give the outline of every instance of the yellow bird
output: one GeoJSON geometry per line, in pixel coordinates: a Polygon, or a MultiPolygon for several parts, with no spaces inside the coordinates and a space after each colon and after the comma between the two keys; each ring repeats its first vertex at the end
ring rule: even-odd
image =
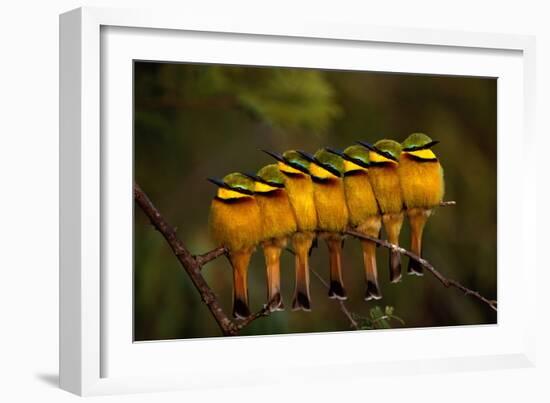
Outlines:
{"type": "Polygon", "coordinates": [[[314,197],[318,221],[318,231],[327,244],[330,258],[330,278],[329,297],[345,300],[347,297],[343,282],[341,261],[342,245],[349,217],[346,201],[343,180],[344,163],[342,158],[329,152],[324,149],[316,151],[315,156],[299,151],[302,156],[310,161],[310,167],[309,171],[313,181],[314,197]]]}
{"type": "Polygon", "coordinates": [[[283,174],[285,181],[285,188],[296,219],[297,230],[292,236],[292,244],[295,255],[295,270],[296,282],[292,305],[293,310],[311,311],[309,265],[309,252],[316,236],[315,232],[317,228],[317,214],[314,202],[313,185],[309,172],[310,162],[294,150],[289,150],[281,154],[263,150],[269,155],[276,159],[279,171],[283,174]]]}
{"type": "MultiPolygon", "coordinates": [[[[402,150],[399,167],[399,172],[403,199],[407,210],[407,214],[411,228],[411,251],[418,256],[422,257],[422,238],[424,227],[434,208],[438,206],[443,199],[444,193],[444,184],[443,169],[431,148],[438,143],[423,133],[412,133],[402,144],[402,150]]],[[[416,261],[409,258],[408,274],[423,275],[423,267],[416,261]]]]}
{"type": "Polygon", "coordinates": [[[211,204],[209,221],[210,231],[215,241],[221,246],[225,246],[228,250],[228,256],[233,269],[233,316],[241,319],[250,316],[248,298],[247,277],[250,258],[261,238],[261,217],[260,208],[254,196],[254,182],[244,175],[239,173],[231,173],[221,180],[209,178],[211,182],[218,186],[217,194],[211,204]]]}
{"type": "Polygon", "coordinates": [[[245,174],[255,182],[254,194],[261,211],[262,230],[261,243],[263,248],[267,271],[268,299],[271,311],[284,310],[280,287],[280,258],[282,250],[287,246],[288,237],[295,233],[297,229],[295,216],[284,185],[285,180],[284,176],[279,170],[277,164],[270,164],[259,170],[256,175],[245,174]]]}
{"type": "MultiPolygon", "coordinates": [[[[399,236],[404,218],[403,207],[404,208],[399,174],[398,170],[401,151],[401,146],[398,142],[391,140],[384,139],[378,141],[374,145],[364,142],[358,142],[369,149],[369,178],[381,212],[383,225],[390,243],[399,245],[399,236]]],[[[395,283],[401,281],[401,261],[399,252],[391,250],[389,262],[390,270],[390,281],[395,283]]]]}
{"type": "MultiPolygon", "coordinates": [[[[374,237],[378,237],[382,226],[381,217],[376,198],[369,177],[369,151],[362,146],[354,145],[347,148],[342,152],[327,148],[328,151],[341,156],[344,160],[344,185],[349,217],[349,223],[350,227],[361,233],[374,237]]],[[[382,296],[378,282],[376,255],[376,244],[368,240],[361,240],[366,282],[365,300],[380,299],[382,296]]]]}

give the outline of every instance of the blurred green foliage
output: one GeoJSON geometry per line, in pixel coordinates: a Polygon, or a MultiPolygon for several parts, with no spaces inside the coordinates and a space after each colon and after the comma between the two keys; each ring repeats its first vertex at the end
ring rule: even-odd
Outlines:
{"type": "MultiPolygon", "coordinates": [[[[178,228],[178,235],[193,253],[202,253],[214,247],[207,226],[209,206],[216,189],[206,181],[206,177],[221,177],[232,171],[254,172],[272,161],[258,149],[280,151],[296,147],[312,152],[327,145],[342,149],[360,139],[373,142],[385,136],[401,141],[411,132],[421,131],[442,142],[435,149],[445,169],[446,200],[457,200],[457,206],[439,209],[429,222],[425,232],[425,256],[440,272],[496,300],[496,226],[497,222],[496,129],[496,79],[343,71],[136,62],[134,66],[135,93],[134,162],[135,178],[169,222],[178,228]]],[[[140,210],[136,208],[134,243],[135,278],[134,282],[135,340],[150,340],[220,336],[219,329],[188,278],[158,232],[154,231],[140,210]]],[[[356,240],[348,239],[344,251],[344,279],[349,297],[347,304],[363,328],[443,326],[496,323],[496,314],[486,306],[451,289],[446,289],[428,274],[421,278],[405,276],[400,284],[389,284],[386,249],[379,249],[378,262],[385,309],[363,300],[364,285],[360,247],[356,240]]],[[[287,310],[255,321],[244,334],[267,334],[350,330],[349,322],[336,303],[328,299],[323,285],[313,277],[311,285],[313,309],[310,313],[289,311],[294,284],[293,257],[285,253],[282,259],[282,291],[287,310]]],[[[204,275],[229,313],[231,304],[231,268],[224,257],[205,266],[204,275]]],[[[252,259],[249,282],[252,309],[257,311],[266,301],[265,271],[262,254],[259,249],[252,259]]],[[[328,253],[321,241],[312,256],[311,267],[328,277],[328,253]]],[[[405,224],[400,243],[408,248],[409,230],[405,224]]]]}

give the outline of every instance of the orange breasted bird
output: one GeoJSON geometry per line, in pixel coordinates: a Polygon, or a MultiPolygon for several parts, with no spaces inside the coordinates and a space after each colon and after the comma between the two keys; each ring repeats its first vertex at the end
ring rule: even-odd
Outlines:
{"type": "MultiPolygon", "coordinates": [[[[401,146],[398,142],[391,140],[384,139],[378,141],[373,145],[361,141],[358,143],[369,149],[369,178],[379,207],[382,214],[382,222],[389,242],[399,246],[399,235],[401,230],[404,217],[403,209],[404,207],[401,191],[400,179],[398,170],[399,166],[399,159],[401,152],[401,146]]],[[[395,283],[401,281],[401,261],[399,252],[391,250],[389,262],[390,270],[390,281],[395,283]]]]}
{"type": "Polygon", "coordinates": [[[209,178],[211,182],[218,186],[217,194],[211,204],[209,221],[210,231],[215,241],[228,249],[228,256],[233,269],[233,316],[240,318],[247,318],[250,314],[248,299],[247,276],[250,258],[261,238],[261,217],[260,208],[254,195],[254,181],[240,173],[231,173],[221,180],[209,178]]]}
{"type": "Polygon", "coordinates": [[[309,287],[309,252],[316,236],[315,232],[317,228],[317,214],[314,202],[313,185],[309,172],[310,162],[294,150],[289,150],[281,154],[263,150],[277,160],[277,166],[284,178],[285,189],[292,207],[296,221],[297,230],[292,236],[292,245],[295,255],[295,270],[296,282],[292,305],[293,310],[311,311],[311,301],[309,287]]]}
{"type": "Polygon", "coordinates": [[[315,206],[317,211],[318,224],[317,228],[321,237],[327,243],[330,259],[330,278],[329,297],[343,300],[347,298],[342,276],[341,255],[344,236],[343,232],[346,230],[349,218],[343,181],[344,161],[341,157],[329,152],[324,149],[320,149],[313,156],[304,152],[298,151],[302,156],[310,161],[310,167],[309,171],[313,181],[315,206]]]}
{"type": "MultiPolygon", "coordinates": [[[[349,226],[359,232],[374,237],[378,237],[381,229],[381,215],[369,177],[369,151],[360,145],[352,145],[341,152],[328,148],[327,150],[342,157],[344,161],[344,185],[347,205],[349,213],[349,226]]],[[[376,255],[376,244],[368,240],[361,240],[366,282],[365,300],[380,299],[382,296],[378,282],[376,255]]]]}
{"type": "MultiPolygon", "coordinates": [[[[422,257],[422,236],[425,225],[434,208],[438,206],[443,199],[444,193],[444,185],[443,168],[431,148],[438,143],[423,133],[412,133],[402,144],[402,150],[399,167],[402,193],[411,229],[411,251],[418,256],[422,257]]],[[[423,267],[416,261],[409,258],[408,274],[423,275],[423,267]]]]}
{"type": "Polygon", "coordinates": [[[285,181],[284,175],[279,170],[277,164],[270,164],[259,170],[256,175],[244,174],[255,181],[254,194],[260,208],[262,228],[261,243],[263,249],[266,263],[268,300],[272,311],[277,310],[284,310],[280,289],[280,258],[282,250],[287,246],[288,237],[295,233],[297,229],[295,216],[284,185],[285,181]]]}

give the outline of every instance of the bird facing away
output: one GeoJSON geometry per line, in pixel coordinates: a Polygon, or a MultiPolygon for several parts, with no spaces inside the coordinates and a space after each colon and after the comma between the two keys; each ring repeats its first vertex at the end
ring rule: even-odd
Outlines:
{"type": "Polygon", "coordinates": [[[255,181],[254,193],[260,209],[261,217],[261,244],[263,248],[267,273],[267,287],[270,310],[284,310],[280,286],[280,258],[282,250],[287,246],[288,237],[295,233],[297,229],[294,213],[284,186],[285,179],[275,163],[260,168],[256,175],[246,175],[255,181]]]}
{"type": "MultiPolygon", "coordinates": [[[[369,149],[369,178],[379,207],[382,214],[382,222],[390,243],[399,245],[399,236],[404,218],[403,207],[403,202],[399,174],[398,170],[401,151],[401,146],[398,142],[391,140],[384,139],[378,141],[374,145],[364,142],[358,142],[369,149]]],[[[389,262],[390,270],[390,281],[395,283],[401,281],[401,261],[399,252],[391,250],[389,262]]]]}
{"type": "Polygon", "coordinates": [[[317,210],[318,228],[320,237],[324,239],[329,249],[330,263],[330,278],[329,297],[343,300],[347,298],[343,282],[341,261],[342,245],[349,216],[346,201],[343,180],[344,162],[342,158],[321,148],[313,156],[303,152],[299,153],[310,161],[310,172],[313,182],[315,206],[317,210]]]}
{"type": "MultiPolygon", "coordinates": [[[[438,143],[423,133],[412,133],[402,144],[402,150],[399,167],[399,171],[402,193],[411,229],[411,251],[418,256],[422,257],[422,236],[425,225],[434,208],[443,200],[444,192],[444,184],[443,169],[431,148],[438,143]]],[[[409,258],[408,267],[408,274],[423,275],[423,267],[416,261],[409,258]]]]}
{"type": "MultiPolygon", "coordinates": [[[[374,237],[378,237],[381,229],[381,216],[374,192],[369,179],[369,151],[360,145],[353,145],[340,152],[330,149],[326,149],[344,158],[344,185],[349,217],[349,226],[359,232],[374,237]]],[[[378,299],[382,297],[378,281],[376,257],[376,244],[372,241],[361,239],[366,283],[365,300],[378,299]]]]}
{"type": "Polygon", "coordinates": [[[247,275],[250,258],[261,238],[261,216],[259,206],[254,195],[254,181],[239,173],[231,173],[221,180],[208,178],[211,182],[218,186],[217,194],[211,204],[209,221],[210,231],[217,244],[228,248],[228,257],[233,269],[233,317],[244,318],[250,316],[248,298],[247,275]]]}
{"type": "Polygon", "coordinates": [[[309,252],[313,243],[317,226],[317,214],[314,203],[313,184],[309,172],[310,162],[294,150],[285,151],[282,155],[263,150],[277,160],[277,166],[284,178],[285,189],[295,216],[297,230],[292,236],[292,245],[295,255],[295,270],[296,282],[292,305],[293,310],[311,311],[311,301],[309,287],[309,252]]]}

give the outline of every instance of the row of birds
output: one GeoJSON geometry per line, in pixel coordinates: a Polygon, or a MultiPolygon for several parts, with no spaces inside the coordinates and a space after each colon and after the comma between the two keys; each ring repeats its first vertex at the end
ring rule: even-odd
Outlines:
{"type": "MultiPolygon", "coordinates": [[[[281,154],[263,150],[275,159],[277,163],[266,165],[255,174],[234,172],[221,179],[208,179],[219,187],[211,205],[209,222],[211,234],[218,244],[226,248],[233,271],[233,316],[244,319],[250,315],[247,282],[247,272],[251,256],[258,245],[263,248],[267,273],[268,300],[271,310],[284,310],[280,289],[280,255],[290,239],[295,256],[295,289],[292,304],[293,310],[311,310],[309,283],[309,256],[314,240],[318,237],[326,242],[329,252],[330,279],[329,298],[347,299],[343,282],[341,258],[345,230],[349,228],[373,237],[379,237],[383,226],[389,242],[398,245],[401,228],[406,214],[411,228],[411,252],[422,256],[422,236],[424,227],[434,208],[441,203],[444,193],[443,168],[431,148],[438,143],[423,133],[413,133],[401,143],[386,138],[373,144],[362,142],[340,151],[329,148],[320,149],[313,155],[297,150],[288,150],[281,154]]],[[[361,239],[366,285],[365,300],[380,299],[382,295],[379,287],[376,258],[376,243],[361,239]]],[[[398,282],[401,278],[401,256],[397,251],[389,250],[390,282],[398,282]]],[[[411,258],[408,264],[408,273],[422,275],[422,267],[411,258]]]]}

